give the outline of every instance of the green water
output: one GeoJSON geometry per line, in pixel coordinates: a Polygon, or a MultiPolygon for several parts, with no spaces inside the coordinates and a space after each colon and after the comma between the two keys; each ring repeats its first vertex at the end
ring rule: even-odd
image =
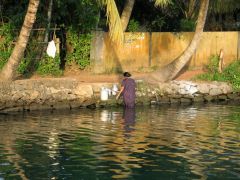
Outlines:
{"type": "Polygon", "coordinates": [[[125,111],[121,108],[115,109],[103,109],[93,110],[83,109],[71,111],[37,112],[11,114],[7,115],[0,115],[0,180],[7,179],[102,179],[135,179],[139,180],[154,179],[236,179],[240,179],[240,107],[227,105],[207,105],[205,106],[167,107],[138,107],[133,110],[125,111]]]}

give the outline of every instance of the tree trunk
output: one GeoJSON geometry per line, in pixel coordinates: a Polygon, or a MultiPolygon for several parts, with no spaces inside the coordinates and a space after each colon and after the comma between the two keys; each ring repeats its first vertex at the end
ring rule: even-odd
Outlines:
{"type": "Polygon", "coordinates": [[[29,3],[27,11],[22,28],[21,29],[20,34],[17,41],[12,53],[8,61],[3,68],[0,74],[1,79],[0,80],[10,81],[13,80],[17,70],[18,66],[20,63],[27,45],[32,28],[36,18],[36,15],[40,0],[30,0],[29,3]]]}
{"type": "Polygon", "coordinates": [[[177,76],[177,75],[189,61],[191,57],[197,48],[202,36],[207,14],[209,5],[209,0],[202,0],[201,4],[198,18],[197,23],[196,29],[192,40],[190,44],[187,48],[182,54],[181,56],[169,64],[162,68],[161,68],[154,72],[150,74],[150,78],[149,81],[154,81],[163,82],[171,80],[177,76]]]}
{"type": "Polygon", "coordinates": [[[123,31],[124,33],[126,30],[128,25],[132,12],[132,10],[134,6],[135,0],[126,0],[123,11],[121,15],[121,19],[123,31]]]}
{"type": "Polygon", "coordinates": [[[48,11],[47,16],[47,28],[46,28],[44,40],[45,46],[44,50],[46,50],[47,45],[49,36],[49,31],[51,24],[52,14],[53,0],[50,0],[49,3],[48,11]]]}

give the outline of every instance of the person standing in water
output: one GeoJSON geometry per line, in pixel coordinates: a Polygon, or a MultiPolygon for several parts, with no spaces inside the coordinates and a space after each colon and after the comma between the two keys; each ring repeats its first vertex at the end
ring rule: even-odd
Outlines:
{"type": "Polygon", "coordinates": [[[124,72],[123,74],[124,78],[121,85],[121,88],[116,98],[117,100],[122,94],[123,98],[124,104],[126,107],[133,108],[135,105],[135,96],[136,98],[135,92],[136,84],[134,79],[130,78],[131,76],[132,75],[128,72],[124,72]]]}

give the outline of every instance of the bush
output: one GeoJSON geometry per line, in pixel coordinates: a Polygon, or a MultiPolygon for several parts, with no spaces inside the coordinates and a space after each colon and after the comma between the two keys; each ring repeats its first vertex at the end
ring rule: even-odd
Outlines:
{"type": "Polygon", "coordinates": [[[27,72],[27,67],[28,69],[30,62],[31,64],[31,58],[23,58],[20,63],[17,71],[21,74],[26,74],[27,72]]]}
{"type": "Polygon", "coordinates": [[[63,72],[64,71],[60,70],[60,58],[58,54],[55,58],[49,57],[46,53],[44,57],[37,65],[37,72],[42,75],[50,75],[59,76],[63,74],[63,72]]]}
{"type": "Polygon", "coordinates": [[[12,27],[11,23],[5,23],[7,24],[3,24],[0,28],[0,70],[1,70],[9,58],[12,52],[13,46],[12,48],[12,43],[14,39],[14,36],[12,31],[13,27],[12,27]]]}
{"type": "Polygon", "coordinates": [[[216,55],[212,55],[209,60],[209,64],[206,65],[207,70],[212,73],[217,73],[218,71],[219,57],[216,55]]]}
{"type": "Polygon", "coordinates": [[[224,69],[223,74],[224,75],[226,80],[230,82],[236,89],[240,89],[240,62],[238,59],[237,61],[235,61],[229,65],[224,69]]]}
{"type": "Polygon", "coordinates": [[[131,21],[130,19],[127,29],[129,32],[135,32],[139,31],[139,26],[140,28],[139,22],[133,19],[131,21]]]}
{"type": "Polygon", "coordinates": [[[11,51],[1,51],[0,54],[0,58],[1,56],[0,61],[0,70],[1,70],[9,58],[11,54],[11,51]]]}
{"type": "Polygon", "coordinates": [[[85,69],[89,64],[90,66],[90,55],[91,41],[92,35],[90,34],[82,34],[78,35],[77,32],[76,32],[71,29],[70,29],[67,34],[67,38],[72,49],[72,52],[67,52],[66,61],[67,64],[70,65],[73,63],[74,63],[78,64],[80,69],[85,69]]]}

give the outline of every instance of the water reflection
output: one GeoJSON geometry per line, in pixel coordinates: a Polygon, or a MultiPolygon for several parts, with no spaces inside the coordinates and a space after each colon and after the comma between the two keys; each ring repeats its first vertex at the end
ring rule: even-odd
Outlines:
{"type": "Polygon", "coordinates": [[[135,120],[135,107],[133,108],[124,107],[123,116],[124,124],[124,128],[127,133],[129,133],[134,130],[135,120]]]}
{"type": "Polygon", "coordinates": [[[37,177],[41,179],[84,179],[188,179],[235,179],[240,178],[240,133],[239,112],[240,106],[211,106],[179,107],[166,107],[126,109],[115,109],[67,111],[49,113],[43,112],[0,116],[0,178],[27,179],[33,179],[37,177]]]}

